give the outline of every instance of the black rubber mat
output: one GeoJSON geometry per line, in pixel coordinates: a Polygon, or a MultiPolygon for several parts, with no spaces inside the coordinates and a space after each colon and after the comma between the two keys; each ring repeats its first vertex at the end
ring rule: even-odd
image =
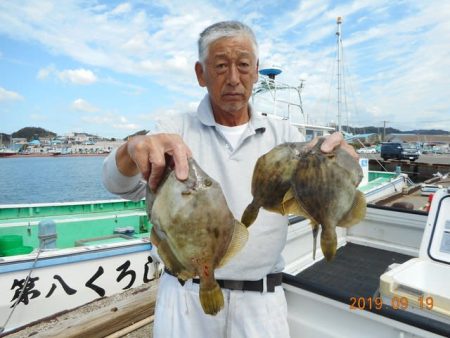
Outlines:
{"type": "Polygon", "coordinates": [[[302,272],[296,276],[297,281],[302,281],[306,284],[311,284],[320,285],[320,288],[332,290],[339,290],[339,294],[343,295],[347,300],[351,297],[367,297],[372,296],[377,292],[379,285],[379,278],[387,269],[390,264],[397,263],[402,263],[414,257],[387,251],[354,244],[348,243],[345,247],[341,247],[337,252],[334,260],[329,262],[322,260],[302,272]]]}
{"type": "MultiPolygon", "coordinates": [[[[338,249],[335,259],[331,262],[319,261],[295,276],[287,274],[283,275],[283,282],[303,289],[350,305],[353,301],[352,297],[356,298],[361,297],[374,299],[379,296],[379,277],[386,271],[390,264],[404,262],[414,257],[393,252],[350,243],[344,246],[338,249]]],[[[393,308],[383,304],[382,309],[366,308],[365,310],[421,328],[450,338],[450,325],[408,312],[393,308]]]]}

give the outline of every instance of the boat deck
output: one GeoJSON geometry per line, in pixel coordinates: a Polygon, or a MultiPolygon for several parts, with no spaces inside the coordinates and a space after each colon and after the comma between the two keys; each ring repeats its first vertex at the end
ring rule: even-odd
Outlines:
{"type": "MultiPolygon", "coordinates": [[[[347,243],[344,247],[339,248],[333,261],[328,263],[323,259],[296,275],[284,274],[283,281],[288,284],[335,300],[349,305],[353,304],[353,298],[365,297],[366,305],[363,310],[369,311],[437,334],[450,337],[450,326],[442,322],[399,309],[395,309],[389,305],[383,304],[380,310],[375,308],[375,300],[379,295],[379,278],[388,268],[392,263],[402,263],[414,257],[393,252],[350,243],[347,243]],[[373,301],[372,307],[368,307],[368,299],[373,301]]],[[[356,306],[355,311],[363,311],[356,306]]]]}
{"type": "MultiPolygon", "coordinates": [[[[416,185],[409,190],[407,194],[401,192],[373,202],[375,205],[382,206],[404,209],[408,209],[412,210],[421,211],[428,213],[426,210],[427,206],[427,202],[429,202],[429,194],[424,194],[421,190],[421,185],[416,185]]],[[[444,187],[450,187],[450,180],[435,180],[435,184],[444,187]]]]}
{"type": "Polygon", "coordinates": [[[392,173],[386,173],[384,176],[380,175],[379,176],[372,179],[371,180],[370,178],[368,183],[364,185],[359,187],[358,189],[364,193],[368,192],[369,191],[374,188],[386,183],[390,182],[393,178],[394,177],[392,173]]]}
{"type": "Polygon", "coordinates": [[[56,243],[56,248],[61,249],[73,248],[79,246],[119,243],[132,239],[138,239],[148,237],[151,226],[145,208],[145,201],[106,200],[102,201],[67,203],[58,203],[23,205],[0,205],[0,239],[13,235],[21,238],[20,244],[35,250],[40,246],[39,233],[39,223],[44,220],[51,220],[55,223],[56,243]]]}

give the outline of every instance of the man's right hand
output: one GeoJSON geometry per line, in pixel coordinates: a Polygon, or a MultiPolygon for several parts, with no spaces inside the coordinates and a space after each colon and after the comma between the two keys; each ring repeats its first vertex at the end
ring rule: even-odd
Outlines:
{"type": "Polygon", "coordinates": [[[133,137],[124,144],[120,146],[116,154],[116,161],[119,171],[126,176],[133,176],[140,172],[148,182],[151,189],[155,191],[164,173],[166,165],[166,154],[172,157],[174,162],[176,177],[180,180],[185,180],[188,176],[188,160],[192,155],[191,151],[178,134],[156,134],[154,135],[137,136],[133,137]]]}

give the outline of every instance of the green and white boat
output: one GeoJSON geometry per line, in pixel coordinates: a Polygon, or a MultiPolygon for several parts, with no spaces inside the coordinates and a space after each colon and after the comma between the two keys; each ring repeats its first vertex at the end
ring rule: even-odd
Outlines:
{"type": "MultiPolygon", "coordinates": [[[[149,241],[150,224],[145,208],[145,201],[106,200],[87,202],[8,205],[0,206],[0,325],[6,332],[56,314],[82,305],[101,297],[108,296],[153,280],[158,268],[151,255],[153,247],[149,241]]],[[[375,173],[369,172],[367,178],[367,183],[360,186],[369,201],[379,195],[380,191],[386,194],[401,187],[406,181],[404,177],[391,173],[375,173]]]]}
{"type": "Polygon", "coordinates": [[[145,209],[145,201],[108,200],[91,202],[41,204],[23,205],[4,205],[0,207],[0,333],[9,331],[63,311],[75,308],[101,297],[108,296],[141,285],[154,279],[157,267],[150,255],[152,248],[149,238],[150,224],[145,209]]]}

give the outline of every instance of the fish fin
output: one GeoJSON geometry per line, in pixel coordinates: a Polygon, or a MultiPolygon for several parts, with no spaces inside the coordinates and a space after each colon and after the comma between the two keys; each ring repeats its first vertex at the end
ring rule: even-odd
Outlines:
{"type": "Polygon", "coordinates": [[[220,267],[224,265],[243,248],[246,243],[248,239],[249,235],[248,231],[244,224],[236,220],[235,219],[235,224],[233,233],[232,238],[229,245],[226,253],[220,262],[218,266],[220,267]]]}
{"type": "Polygon", "coordinates": [[[204,312],[210,315],[216,315],[224,306],[224,299],[222,291],[219,285],[216,280],[209,281],[205,282],[203,277],[200,280],[200,288],[199,292],[200,302],[204,312]]]}
{"type": "Polygon", "coordinates": [[[315,260],[316,251],[317,247],[317,238],[319,230],[319,224],[316,223],[312,221],[311,223],[313,235],[313,260],[315,260]]]}
{"type": "Polygon", "coordinates": [[[247,227],[254,223],[258,215],[260,206],[259,207],[256,203],[254,199],[246,208],[241,218],[241,222],[247,227]]]}
{"type": "Polygon", "coordinates": [[[285,194],[282,201],[281,206],[281,214],[284,215],[289,214],[293,214],[298,215],[298,204],[293,193],[292,188],[289,188],[287,192],[285,194]]]}
{"type": "Polygon", "coordinates": [[[195,275],[187,270],[182,263],[181,263],[173,252],[173,251],[166,239],[161,239],[157,236],[155,231],[152,230],[152,234],[151,239],[153,244],[153,240],[159,239],[157,246],[157,252],[165,266],[172,274],[180,279],[185,280],[189,279],[194,277],[195,275]]]}
{"type": "Polygon", "coordinates": [[[303,216],[311,220],[312,223],[318,223],[303,207],[301,203],[297,200],[295,196],[292,188],[290,188],[286,193],[283,198],[282,205],[282,209],[285,215],[286,214],[291,214],[299,216],[303,216]]]}
{"type": "Polygon", "coordinates": [[[343,218],[339,222],[337,225],[340,227],[345,227],[347,228],[354,225],[358,223],[365,217],[367,204],[364,195],[361,191],[357,190],[355,197],[354,202],[351,208],[343,218]]]}
{"type": "Polygon", "coordinates": [[[158,247],[159,244],[161,240],[157,233],[155,229],[155,226],[153,226],[151,232],[150,239],[151,243],[157,247],[158,247]]]}

